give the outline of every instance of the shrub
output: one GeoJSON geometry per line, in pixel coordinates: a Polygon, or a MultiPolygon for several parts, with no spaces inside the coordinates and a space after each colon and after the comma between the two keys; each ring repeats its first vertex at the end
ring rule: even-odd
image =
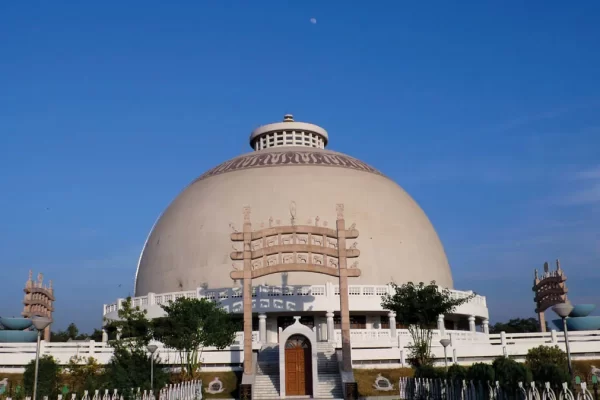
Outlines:
{"type": "Polygon", "coordinates": [[[430,365],[422,365],[415,368],[415,372],[414,376],[417,378],[435,379],[439,378],[444,380],[446,376],[446,372],[444,368],[437,368],[430,365]]]}
{"type": "MultiPolygon", "coordinates": [[[[151,361],[150,356],[143,351],[134,350],[130,351],[123,349],[115,349],[114,355],[110,361],[105,367],[105,374],[104,378],[106,383],[109,387],[118,389],[120,393],[124,393],[128,395],[126,391],[132,388],[140,388],[144,390],[150,389],[150,373],[151,361]]],[[[154,363],[154,388],[160,388],[169,382],[169,376],[163,369],[159,367],[160,360],[155,356],[154,363]]]]}
{"type": "Polygon", "coordinates": [[[559,384],[570,381],[568,370],[568,363],[566,353],[556,346],[544,346],[542,345],[529,350],[526,356],[526,364],[532,372],[533,380],[540,383],[549,382],[553,384],[559,384]]]}
{"type": "Polygon", "coordinates": [[[483,383],[488,382],[495,382],[495,373],[494,369],[491,365],[483,363],[476,363],[471,365],[467,372],[467,379],[474,381],[479,381],[483,383]]]}
{"type": "Polygon", "coordinates": [[[492,365],[495,373],[496,380],[499,381],[502,386],[511,390],[518,387],[518,382],[528,383],[532,381],[532,375],[530,370],[523,364],[519,363],[512,359],[504,357],[500,357],[495,359],[492,365]]]}
{"type": "Polygon", "coordinates": [[[467,379],[467,368],[464,367],[457,364],[454,364],[448,368],[447,375],[447,379],[453,381],[458,381],[462,382],[462,381],[467,379]]]}
{"type": "MultiPolygon", "coordinates": [[[[38,373],[37,394],[39,398],[46,396],[50,398],[56,397],[58,393],[58,388],[60,372],[60,368],[52,356],[45,355],[39,359],[38,373]]],[[[34,379],[35,373],[35,360],[32,360],[25,368],[23,379],[25,392],[29,395],[33,394],[34,379]]]]}

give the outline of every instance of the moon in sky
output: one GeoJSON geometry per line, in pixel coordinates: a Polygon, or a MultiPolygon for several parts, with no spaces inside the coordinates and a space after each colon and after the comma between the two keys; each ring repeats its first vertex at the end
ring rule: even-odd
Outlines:
{"type": "Polygon", "coordinates": [[[312,17],[314,18],[310,18],[310,21],[312,24],[316,24],[317,22],[316,18],[312,17]]]}

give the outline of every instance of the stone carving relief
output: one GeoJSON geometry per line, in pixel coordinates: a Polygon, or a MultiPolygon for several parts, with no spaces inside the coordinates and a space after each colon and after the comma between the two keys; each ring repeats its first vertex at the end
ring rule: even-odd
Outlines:
{"type": "Polygon", "coordinates": [[[262,240],[254,240],[251,245],[252,251],[256,251],[262,248],[262,240]]]}
{"type": "Polygon", "coordinates": [[[297,257],[298,263],[307,263],[308,261],[308,255],[304,254],[298,254],[297,257]]]}
{"type": "Polygon", "coordinates": [[[353,250],[358,248],[357,247],[358,243],[356,242],[354,242],[350,248],[351,249],[353,250]]]}
{"type": "Polygon", "coordinates": [[[267,266],[272,266],[276,264],[277,264],[277,256],[272,255],[274,256],[269,256],[267,259],[267,266]]]}
{"type": "Polygon", "coordinates": [[[284,152],[272,152],[264,154],[257,153],[241,156],[225,162],[207,172],[197,179],[200,180],[213,176],[233,171],[269,166],[290,165],[328,165],[373,173],[379,175],[383,174],[367,164],[361,161],[346,155],[327,152],[303,151],[288,151],[284,152]]]}
{"type": "Polygon", "coordinates": [[[337,240],[333,239],[327,239],[327,246],[331,248],[337,249],[338,247],[337,240]]]}
{"type": "Polygon", "coordinates": [[[359,261],[355,261],[349,268],[358,268],[359,263],[357,262],[359,261]]]}
{"type": "Polygon", "coordinates": [[[315,219],[315,226],[319,226],[320,217],[318,215],[315,219]]]}
{"type": "Polygon", "coordinates": [[[328,266],[332,268],[338,268],[338,260],[336,258],[328,257],[328,266]]]}
{"type": "Polygon", "coordinates": [[[281,241],[283,245],[288,245],[293,243],[293,236],[291,235],[285,235],[281,236],[281,241]]]}
{"type": "Polygon", "coordinates": [[[207,385],[209,386],[205,389],[207,393],[213,394],[217,394],[222,393],[225,389],[223,383],[218,379],[220,378],[216,377],[207,385]]]}
{"type": "Polygon", "coordinates": [[[318,265],[323,265],[323,256],[321,255],[313,255],[313,264],[318,265]]]}
{"type": "Polygon", "coordinates": [[[289,264],[293,263],[294,259],[294,258],[293,254],[285,254],[283,257],[283,263],[285,264],[289,264]]]}
{"type": "Polygon", "coordinates": [[[263,263],[262,259],[260,259],[252,262],[252,270],[259,269],[263,266],[263,263]]]}
{"type": "Polygon", "coordinates": [[[266,239],[266,245],[267,247],[271,247],[277,245],[277,237],[273,236],[266,239]]]}
{"type": "Polygon", "coordinates": [[[321,246],[323,245],[323,241],[322,237],[318,236],[312,236],[312,244],[315,245],[321,246]]]}
{"type": "Polygon", "coordinates": [[[389,379],[384,377],[380,374],[378,374],[376,378],[373,386],[376,390],[385,391],[390,391],[395,389],[389,379]]]}
{"type": "Polygon", "coordinates": [[[302,244],[304,245],[308,244],[308,235],[297,235],[297,237],[296,239],[298,244],[302,244]]]}

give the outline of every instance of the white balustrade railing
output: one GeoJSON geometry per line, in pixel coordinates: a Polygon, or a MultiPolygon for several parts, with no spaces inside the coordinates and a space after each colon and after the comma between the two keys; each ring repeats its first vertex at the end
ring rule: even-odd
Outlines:
{"type": "MultiPolygon", "coordinates": [[[[519,334],[496,334],[488,335],[479,332],[453,331],[446,330],[443,337],[451,337],[451,343],[447,350],[454,362],[465,365],[475,362],[490,362],[495,358],[501,356],[510,356],[522,361],[529,350],[540,345],[555,346],[565,350],[564,336],[560,332],[519,334]]],[[[394,338],[390,329],[351,329],[351,338],[353,357],[357,364],[374,365],[372,361],[381,362],[404,362],[410,351],[411,337],[406,329],[398,329],[394,338]]],[[[96,342],[69,342],[63,343],[42,341],[40,345],[41,354],[53,356],[60,365],[67,365],[74,356],[82,360],[92,357],[102,364],[109,363],[114,350],[108,343],[96,342]]],[[[36,343],[0,343],[0,372],[20,371],[30,362],[35,359],[36,343]]],[[[240,365],[243,361],[243,332],[237,332],[232,346],[220,351],[214,348],[204,348],[201,354],[201,362],[213,368],[229,368],[240,365]]],[[[600,359],[600,331],[570,332],[569,339],[571,353],[574,359],[600,359]]],[[[166,348],[157,341],[158,350],[156,354],[163,364],[179,365],[179,352],[166,348]]],[[[442,337],[441,332],[434,329],[432,339],[432,353],[440,363],[443,358],[443,349],[439,342],[442,337]]],[[[253,350],[259,350],[263,344],[259,342],[259,332],[254,331],[252,334],[253,350]]],[[[335,330],[334,347],[341,348],[341,337],[340,330],[335,330]]]]}
{"type": "MultiPolygon", "coordinates": [[[[332,304],[338,302],[339,286],[329,283],[324,285],[274,286],[255,286],[252,290],[252,299],[284,299],[292,297],[299,298],[298,302],[304,303],[317,301],[322,298],[332,299],[332,304]]],[[[147,296],[132,297],[132,304],[139,307],[159,306],[183,297],[192,298],[204,298],[221,302],[241,300],[242,294],[242,288],[236,287],[234,288],[210,289],[199,288],[194,291],[187,291],[156,294],[150,292],[147,296]]],[[[369,299],[368,308],[375,308],[380,309],[381,297],[387,294],[391,294],[393,289],[390,285],[349,285],[348,293],[352,302],[354,298],[369,299]]],[[[486,309],[486,298],[469,291],[450,290],[451,297],[457,299],[472,297],[467,304],[477,306],[486,309]]],[[[125,299],[120,299],[114,303],[104,305],[104,315],[118,311],[125,299]]]]}

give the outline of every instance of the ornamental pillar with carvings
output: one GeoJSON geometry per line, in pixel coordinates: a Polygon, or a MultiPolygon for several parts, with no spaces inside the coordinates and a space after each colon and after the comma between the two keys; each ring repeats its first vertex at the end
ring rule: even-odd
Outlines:
{"type": "Polygon", "coordinates": [[[487,335],[489,335],[489,321],[488,319],[484,319],[482,323],[483,327],[483,332],[487,335]]]}
{"type": "Polygon", "coordinates": [[[327,339],[329,343],[335,342],[334,318],[334,314],[332,311],[328,311],[326,314],[327,322],[327,339]]]}
{"type": "Polygon", "coordinates": [[[441,314],[438,316],[437,327],[440,333],[440,336],[443,337],[445,336],[445,327],[444,316],[445,315],[441,314]]]}
{"type": "Polygon", "coordinates": [[[397,334],[396,323],[396,313],[391,311],[388,314],[389,321],[389,325],[390,333],[391,338],[396,338],[397,334]]]}
{"type": "Polygon", "coordinates": [[[472,332],[476,332],[475,319],[475,317],[474,316],[470,316],[468,317],[469,327],[469,331],[472,332]]]}
{"type": "Polygon", "coordinates": [[[266,344],[267,342],[267,330],[266,321],[267,317],[265,313],[261,313],[258,315],[259,331],[259,340],[262,344],[266,344]]]}

